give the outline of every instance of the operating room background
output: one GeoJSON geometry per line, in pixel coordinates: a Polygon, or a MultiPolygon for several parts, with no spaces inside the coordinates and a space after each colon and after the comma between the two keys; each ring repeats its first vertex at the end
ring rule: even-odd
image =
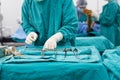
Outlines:
{"type": "MultiPolygon", "coordinates": [[[[20,24],[19,26],[18,21],[20,20],[21,16],[21,8],[23,0],[1,0],[1,12],[3,16],[2,26],[3,30],[3,31],[4,36],[13,35],[11,34],[15,33],[15,31],[19,28],[20,24]]],[[[88,9],[92,9],[98,16],[102,10],[102,6],[106,3],[105,2],[104,0],[87,0],[88,2],[88,6],[87,7],[88,9]]],[[[74,2],[76,1],[74,0],[73,0],[74,2]]]]}
{"type": "Polygon", "coordinates": [[[21,7],[23,0],[1,0],[1,12],[3,16],[2,26],[3,30],[3,34],[4,36],[13,35],[11,34],[16,33],[14,32],[18,29],[19,25],[17,21],[18,21],[19,18],[20,20],[21,14],[21,7]]]}

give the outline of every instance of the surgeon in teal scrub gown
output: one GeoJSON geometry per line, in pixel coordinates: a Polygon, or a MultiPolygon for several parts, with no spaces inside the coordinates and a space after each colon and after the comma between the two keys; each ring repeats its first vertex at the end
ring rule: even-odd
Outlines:
{"type": "Polygon", "coordinates": [[[105,0],[109,2],[105,5],[103,7],[102,13],[101,13],[99,18],[101,31],[101,34],[107,38],[114,44],[116,45],[114,46],[116,46],[120,45],[120,34],[119,30],[120,32],[119,26],[120,28],[120,7],[117,2],[117,0],[105,0]]]}
{"type": "Polygon", "coordinates": [[[86,9],[87,3],[87,1],[85,0],[77,0],[76,4],[78,4],[76,6],[78,18],[79,22],[81,22],[82,23],[87,21],[87,16],[83,11],[83,9],[86,9]]]}
{"type": "Polygon", "coordinates": [[[23,21],[22,25],[24,30],[28,36],[27,36],[25,41],[27,44],[31,44],[34,43],[34,45],[43,46],[43,49],[46,50],[51,49],[55,49],[57,46],[57,42],[59,46],[60,45],[64,45],[69,44],[74,45],[75,38],[75,34],[77,29],[77,21],[78,23],[77,14],[72,0],[24,0],[22,7],[22,21],[23,21]]]}

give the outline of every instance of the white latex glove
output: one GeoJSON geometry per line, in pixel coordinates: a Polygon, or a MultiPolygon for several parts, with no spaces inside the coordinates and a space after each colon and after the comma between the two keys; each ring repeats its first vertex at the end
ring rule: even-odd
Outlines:
{"type": "Polygon", "coordinates": [[[54,50],[57,46],[57,42],[61,41],[63,38],[63,36],[61,32],[59,32],[57,33],[52,36],[46,41],[44,45],[43,50],[54,50]]]}
{"type": "Polygon", "coordinates": [[[32,42],[36,41],[36,40],[38,36],[35,32],[30,32],[26,38],[25,43],[30,44],[32,44],[32,42]]]}

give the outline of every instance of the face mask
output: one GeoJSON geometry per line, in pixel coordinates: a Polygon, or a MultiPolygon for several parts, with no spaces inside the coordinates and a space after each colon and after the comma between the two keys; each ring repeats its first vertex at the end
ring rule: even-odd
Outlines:
{"type": "Polygon", "coordinates": [[[82,13],[83,9],[79,8],[77,8],[77,11],[80,13],[82,13]]]}

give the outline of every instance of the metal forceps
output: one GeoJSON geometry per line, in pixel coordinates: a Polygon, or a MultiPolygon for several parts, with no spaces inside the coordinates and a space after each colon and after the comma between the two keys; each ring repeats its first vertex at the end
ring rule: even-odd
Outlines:
{"type": "Polygon", "coordinates": [[[68,51],[72,51],[71,47],[70,49],[66,49],[66,48],[62,51],[65,52],[64,58],[66,58],[67,54],[68,51]]]}
{"type": "Polygon", "coordinates": [[[73,52],[76,58],[79,59],[80,59],[78,56],[78,49],[76,48],[72,50],[74,51],[73,52]]]}
{"type": "Polygon", "coordinates": [[[66,58],[67,54],[68,50],[69,51],[73,52],[75,57],[78,59],[79,59],[78,54],[78,49],[76,48],[72,50],[70,47],[70,49],[66,49],[66,48],[62,51],[65,52],[64,59],[66,58]]]}

